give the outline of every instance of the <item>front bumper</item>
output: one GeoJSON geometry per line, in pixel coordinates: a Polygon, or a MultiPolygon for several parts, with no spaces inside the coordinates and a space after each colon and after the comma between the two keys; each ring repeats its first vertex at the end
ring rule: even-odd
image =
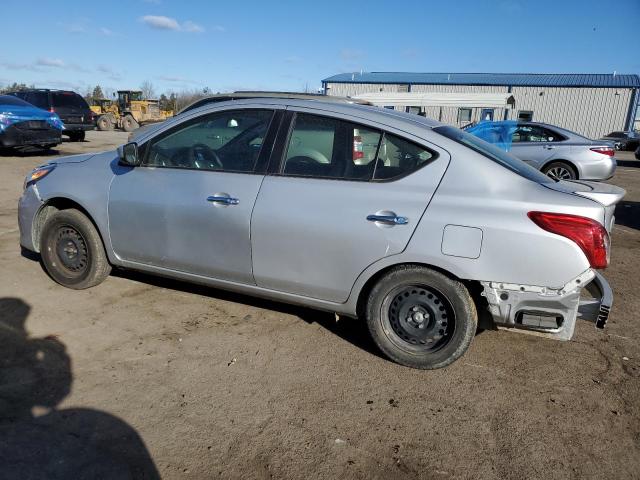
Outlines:
{"type": "Polygon", "coordinates": [[[605,327],[613,301],[613,293],[607,281],[599,272],[589,269],[559,289],[494,282],[481,282],[484,288],[483,294],[486,298],[489,305],[489,310],[497,327],[561,340],[570,340],[574,333],[577,318],[593,322],[597,328],[601,329],[605,327]],[[581,298],[584,288],[593,298],[581,298]]]}
{"type": "Polygon", "coordinates": [[[30,251],[38,252],[40,247],[36,244],[37,240],[34,236],[34,232],[35,220],[38,213],[43,204],[38,193],[36,185],[30,185],[23,193],[19,200],[18,209],[18,219],[20,234],[20,242],[21,246],[30,251]]]}
{"type": "Polygon", "coordinates": [[[20,128],[16,125],[11,125],[0,131],[0,146],[7,147],[14,147],[38,145],[56,145],[61,143],[61,131],[53,127],[44,129],[26,129],[20,128]]]}

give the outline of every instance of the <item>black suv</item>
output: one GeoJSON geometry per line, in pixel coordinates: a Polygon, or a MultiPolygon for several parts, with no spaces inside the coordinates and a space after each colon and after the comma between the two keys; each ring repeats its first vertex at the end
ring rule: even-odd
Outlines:
{"type": "Polygon", "coordinates": [[[67,135],[71,141],[82,141],[85,137],[85,130],[94,130],[94,114],[87,103],[82,96],[73,91],[42,89],[28,89],[9,93],[39,108],[57,113],[63,122],[65,127],[63,131],[63,135],[67,135]]]}

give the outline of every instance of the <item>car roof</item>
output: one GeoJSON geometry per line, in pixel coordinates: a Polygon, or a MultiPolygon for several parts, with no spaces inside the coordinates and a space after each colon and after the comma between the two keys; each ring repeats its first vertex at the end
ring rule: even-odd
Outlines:
{"type": "Polygon", "coordinates": [[[211,95],[197,100],[181,110],[178,115],[207,104],[231,100],[269,98],[296,99],[301,99],[323,101],[339,103],[350,103],[366,105],[372,105],[369,102],[348,97],[330,96],[320,94],[293,92],[271,91],[235,91],[235,92],[211,95]]]}
{"type": "Polygon", "coordinates": [[[177,115],[166,121],[155,124],[153,128],[146,129],[139,135],[133,134],[130,141],[144,141],[157,131],[172,127],[182,120],[188,120],[210,112],[214,112],[225,107],[244,106],[248,108],[274,106],[307,109],[320,115],[325,114],[338,117],[342,115],[376,123],[400,130],[410,134],[420,136],[420,131],[446,125],[435,120],[409,113],[385,109],[381,107],[342,102],[328,101],[317,99],[270,97],[246,97],[239,99],[227,99],[198,106],[182,115],[177,115]]]}

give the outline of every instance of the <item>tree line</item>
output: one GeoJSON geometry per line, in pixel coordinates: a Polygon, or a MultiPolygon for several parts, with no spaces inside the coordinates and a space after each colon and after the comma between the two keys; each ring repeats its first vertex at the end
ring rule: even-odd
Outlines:
{"type": "MultiPolygon", "coordinates": [[[[176,91],[168,91],[157,97],[155,88],[151,81],[146,80],[140,85],[139,89],[142,93],[143,99],[158,99],[160,110],[171,110],[177,112],[197,100],[214,94],[208,87],[200,88],[187,89],[176,91]]],[[[99,100],[108,99],[114,101],[117,96],[117,92],[112,89],[104,88],[97,84],[95,87],[87,87],[85,91],[79,92],[90,105],[95,105],[99,100]]],[[[24,83],[13,82],[13,83],[0,88],[0,94],[16,91],[36,88],[34,84],[28,85],[24,83]]]]}

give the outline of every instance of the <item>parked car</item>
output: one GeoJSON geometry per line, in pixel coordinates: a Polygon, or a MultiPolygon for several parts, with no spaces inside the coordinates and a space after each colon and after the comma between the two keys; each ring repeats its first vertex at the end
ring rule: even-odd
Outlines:
{"type": "Polygon", "coordinates": [[[95,126],[94,114],[83,97],[75,92],[63,90],[37,89],[28,89],[9,93],[30,103],[42,109],[54,112],[60,117],[64,124],[65,128],[63,134],[69,137],[70,141],[84,141],[86,130],[93,130],[95,126]]]}
{"type": "Polygon", "coordinates": [[[466,132],[419,116],[366,106],[284,98],[254,98],[205,105],[177,117],[114,151],[59,158],[40,167],[27,176],[19,207],[20,242],[24,248],[40,253],[44,267],[55,281],[72,289],[85,289],[102,283],[114,267],[138,270],[364,319],[376,344],[387,357],[409,367],[431,369],[447,366],[466,352],[476,332],[479,312],[488,311],[498,327],[564,340],[572,338],[578,314],[603,329],[612,303],[611,289],[599,270],[608,266],[613,210],[625,191],[615,186],[595,183],[555,181],[514,157],[466,132]],[[580,299],[585,286],[594,298],[580,299]]]}
{"type": "Polygon", "coordinates": [[[542,123],[507,121],[497,121],[495,122],[482,122],[469,127],[466,131],[502,148],[554,179],[567,180],[606,180],[613,176],[616,168],[615,151],[611,143],[606,141],[595,141],[563,128],[542,123]]]}
{"type": "Polygon", "coordinates": [[[640,144],[640,133],[633,131],[616,131],[610,133],[600,139],[603,140],[613,142],[617,150],[628,151],[634,151],[640,144]]]}
{"type": "Polygon", "coordinates": [[[47,149],[51,148],[61,143],[61,134],[64,126],[58,115],[38,108],[18,98],[7,95],[0,95],[0,147],[14,147],[35,146],[47,149]]]}

